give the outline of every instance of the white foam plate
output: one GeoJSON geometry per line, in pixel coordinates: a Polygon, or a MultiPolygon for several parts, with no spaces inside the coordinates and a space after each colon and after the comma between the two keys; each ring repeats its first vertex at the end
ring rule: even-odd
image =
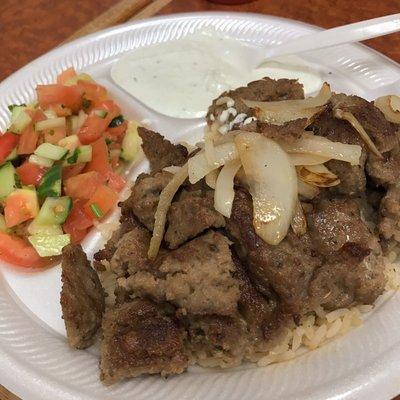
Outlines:
{"type": "MultiPolygon", "coordinates": [[[[388,399],[400,393],[400,329],[400,295],[394,295],[383,301],[366,320],[364,325],[338,340],[294,360],[262,368],[247,364],[235,369],[223,371],[193,367],[185,374],[164,380],[157,376],[140,378],[107,388],[100,383],[96,350],[75,351],[68,348],[59,303],[60,271],[58,267],[42,272],[30,272],[0,263],[0,382],[24,399],[35,400],[154,399],[227,399],[231,400],[260,399],[388,399]]],[[[153,127],[173,140],[192,138],[200,133],[203,122],[198,120],[184,120],[178,123],[147,108],[116,87],[110,79],[110,68],[122,54],[138,47],[175,40],[200,30],[212,29],[238,39],[261,45],[272,44],[313,32],[319,29],[298,22],[260,15],[227,13],[204,13],[171,16],[123,25],[91,35],[60,47],[39,58],[14,74],[0,84],[0,130],[4,130],[9,121],[8,104],[25,102],[34,99],[34,89],[37,84],[51,83],[60,71],[72,65],[79,70],[88,72],[107,87],[121,105],[126,115],[138,119],[151,119],[153,127]]],[[[378,53],[360,45],[345,45],[303,56],[306,60],[317,65],[324,79],[331,83],[333,90],[356,94],[369,99],[388,93],[398,92],[399,65],[378,53]]],[[[91,254],[99,246],[100,235],[94,231],[85,241],[85,248],[91,254]]],[[[132,178],[147,165],[140,162],[132,171],[132,178]]]]}

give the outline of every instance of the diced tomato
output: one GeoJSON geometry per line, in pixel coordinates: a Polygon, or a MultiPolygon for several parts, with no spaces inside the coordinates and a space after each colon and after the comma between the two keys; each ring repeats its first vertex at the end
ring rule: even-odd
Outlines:
{"type": "Polygon", "coordinates": [[[38,142],[39,134],[34,129],[33,124],[29,124],[22,132],[20,136],[19,145],[18,143],[17,153],[20,155],[25,155],[32,154],[35,150],[37,146],[38,142]]]}
{"type": "Polygon", "coordinates": [[[110,171],[107,176],[108,182],[107,182],[109,187],[117,192],[120,192],[124,187],[126,183],[126,180],[121,176],[114,172],[110,171]]]}
{"type": "Polygon", "coordinates": [[[5,223],[8,228],[15,226],[25,221],[29,220],[33,218],[38,214],[39,210],[39,206],[36,194],[34,191],[27,189],[17,189],[8,196],[5,201],[4,210],[5,223]]]}
{"type": "Polygon", "coordinates": [[[118,197],[117,193],[107,186],[102,185],[97,188],[95,192],[88,202],[85,204],[84,208],[87,215],[93,218],[100,219],[110,211],[114,206],[117,203],[118,197]],[[100,215],[96,215],[96,212],[94,211],[94,207],[100,211],[100,215]]]}
{"type": "Polygon", "coordinates": [[[107,146],[103,137],[92,143],[92,159],[87,165],[84,172],[95,171],[99,172],[103,177],[106,177],[108,172],[111,171],[111,166],[110,166],[108,150],[107,146]]]}
{"type": "Polygon", "coordinates": [[[47,118],[43,111],[40,109],[36,109],[34,110],[30,109],[26,109],[26,111],[24,112],[28,113],[31,118],[33,123],[35,123],[41,121],[48,119],[47,118]]]}
{"type": "Polygon", "coordinates": [[[38,98],[39,105],[44,109],[46,109],[50,106],[59,104],[71,109],[74,112],[78,112],[82,105],[82,92],[80,88],[76,85],[70,86],[66,86],[58,84],[51,84],[49,85],[38,85],[36,89],[38,98]]]}
{"type": "Polygon", "coordinates": [[[75,69],[72,67],[69,68],[62,72],[57,76],[57,83],[60,84],[65,85],[69,80],[73,78],[77,75],[75,69]]]}
{"type": "Polygon", "coordinates": [[[77,85],[83,92],[83,97],[91,102],[93,107],[98,104],[104,101],[108,98],[107,90],[102,86],[90,81],[84,80],[78,80],[77,85]]]}
{"type": "Polygon", "coordinates": [[[16,236],[10,235],[0,231],[0,259],[6,262],[20,266],[25,267],[40,268],[48,266],[55,262],[56,258],[52,257],[40,257],[34,248],[26,241],[16,236]]]}
{"type": "Polygon", "coordinates": [[[79,163],[71,166],[63,167],[62,172],[62,178],[64,181],[68,179],[81,173],[85,167],[86,165],[86,163],[79,163]]]}
{"type": "Polygon", "coordinates": [[[84,207],[85,202],[80,200],[75,200],[71,211],[67,218],[66,222],[63,224],[63,228],[64,232],[70,234],[72,243],[79,243],[86,235],[89,229],[93,224],[93,220],[86,214],[83,207],[84,207]]]}
{"type": "Polygon", "coordinates": [[[56,104],[51,106],[48,108],[55,112],[58,117],[64,117],[72,115],[72,110],[60,104],[56,104]]]}
{"type": "Polygon", "coordinates": [[[125,135],[128,124],[127,120],[126,122],[125,120],[121,125],[107,129],[106,133],[106,137],[112,140],[113,140],[117,141],[122,140],[123,136],[125,135]]]}
{"type": "Polygon", "coordinates": [[[17,145],[19,141],[19,136],[14,134],[10,132],[6,132],[0,136],[0,164],[4,163],[6,159],[17,145]]]}
{"type": "Polygon", "coordinates": [[[92,171],[77,175],[66,180],[64,184],[64,188],[66,195],[74,199],[83,199],[87,200],[91,198],[91,197],[99,186],[104,182],[104,178],[96,171],[92,171]]]}
{"type": "Polygon", "coordinates": [[[60,127],[49,130],[45,130],[44,133],[44,138],[45,142],[46,142],[57,145],[59,141],[65,137],[66,135],[66,131],[65,127],[60,127]]]}
{"type": "Polygon", "coordinates": [[[79,130],[78,134],[80,141],[84,144],[88,144],[93,142],[101,137],[105,132],[107,130],[110,123],[116,116],[120,115],[120,109],[112,100],[108,100],[102,102],[93,109],[88,116],[83,125],[79,130]],[[105,114],[103,117],[98,114],[101,113],[104,112],[105,114]]]}
{"type": "Polygon", "coordinates": [[[86,119],[82,127],[79,129],[78,134],[79,139],[82,144],[89,144],[101,138],[107,127],[107,121],[99,116],[92,112],[86,119]]]}
{"type": "Polygon", "coordinates": [[[25,185],[32,185],[37,186],[40,182],[47,170],[46,168],[31,163],[26,161],[19,167],[15,169],[19,177],[22,184],[25,185]]]}

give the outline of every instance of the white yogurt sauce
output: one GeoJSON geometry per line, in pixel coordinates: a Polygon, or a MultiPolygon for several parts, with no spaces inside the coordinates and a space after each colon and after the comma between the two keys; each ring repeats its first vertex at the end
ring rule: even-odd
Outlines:
{"type": "Polygon", "coordinates": [[[123,56],[113,67],[111,73],[114,82],[152,109],[162,114],[179,118],[197,118],[205,116],[208,107],[214,98],[220,95],[223,91],[233,89],[266,76],[273,78],[291,78],[298,79],[304,86],[306,94],[311,93],[319,89],[322,83],[319,73],[300,58],[295,56],[283,57],[267,62],[262,68],[250,70],[240,52],[247,43],[225,37],[217,36],[206,33],[201,33],[176,41],[163,43],[137,49],[123,56]]]}

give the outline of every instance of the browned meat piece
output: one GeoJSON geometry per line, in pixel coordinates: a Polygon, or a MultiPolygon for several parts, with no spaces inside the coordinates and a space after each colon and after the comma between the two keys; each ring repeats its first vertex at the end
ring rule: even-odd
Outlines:
{"type": "Polygon", "coordinates": [[[147,257],[150,239],[150,233],[145,228],[137,226],[128,232],[119,240],[118,245],[110,261],[110,269],[120,277],[143,270],[147,271],[151,268],[151,264],[147,257]]]}
{"type": "MultiPolygon", "coordinates": [[[[153,264],[149,265],[147,260],[138,252],[129,247],[128,252],[136,253],[135,258],[143,261],[136,260],[129,263],[131,276],[118,279],[119,285],[129,290],[136,296],[150,298],[158,302],[168,301],[180,308],[179,313],[232,315],[236,312],[239,295],[238,282],[232,276],[235,268],[232,259],[227,239],[222,234],[213,231],[209,232],[187,243],[178,249],[159,255],[159,259],[153,264]],[[133,270],[132,266],[136,266],[137,270],[133,270]]],[[[136,248],[141,245],[137,243],[136,248]]]]}
{"type": "Polygon", "coordinates": [[[62,281],[61,300],[62,313],[66,328],[68,339],[70,346],[79,349],[83,349],[88,347],[93,344],[95,335],[101,324],[102,317],[105,307],[104,299],[105,295],[97,274],[91,267],[80,245],[69,245],[63,248],[62,261],[62,273],[61,277],[62,281]]]}
{"type": "Polygon", "coordinates": [[[237,115],[242,113],[248,116],[253,116],[253,111],[246,106],[241,99],[259,101],[274,101],[292,99],[300,99],[304,98],[303,86],[296,80],[282,79],[274,80],[267,77],[260,80],[249,83],[246,87],[241,87],[234,90],[222,93],[218,98],[214,100],[208,111],[207,120],[210,125],[213,121],[211,119],[211,114],[216,119],[218,119],[222,112],[227,109],[227,103],[217,105],[218,100],[224,97],[228,97],[234,100],[233,108],[237,111],[237,115]]]}
{"type": "Polygon", "coordinates": [[[169,248],[174,249],[178,247],[189,239],[194,237],[209,228],[219,228],[225,225],[224,217],[220,213],[215,210],[214,205],[213,192],[209,191],[203,195],[201,191],[189,192],[177,201],[171,204],[168,214],[168,227],[164,238],[167,243],[169,248]]]}
{"type": "Polygon", "coordinates": [[[314,270],[321,265],[322,260],[313,249],[311,239],[307,233],[299,237],[290,231],[285,239],[278,246],[271,246],[264,242],[256,233],[253,226],[253,208],[250,195],[242,190],[237,190],[233,205],[231,218],[227,223],[227,227],[230,233],[236,240],[240,257],[245,257],[251,278],[257,289],[267,295],[271,294],[271,289],[276,292],[282,305],[282,311],[293,314],[299,314],[308,307],[308,286],[314,270]]]}
{"type": "Polygon", "coordinates": [[[366,166],[366,170],[368,174],[376,184],[385,186],[390,185],[396,184],[399,180],[400,162],[400,148],[396,146],[396,148],[389,152],[383,153],[383,159],[378,158],[372,154],[369,155],[368,161],[366,166]]]}
{"type": "Polygon", "coordinates": [[[134,377],[144,374],[158,374],[165,375],[182,373],[187,368],[188,358],[183,341],[185,336],[173,320],[165,315],[151,302],[137,299],[125,304],[116,306],[108,310],[105,314],[102,327],[104,337],[101,347],[101,379],[105,385],[109,385],[126,378],[134,377]]]}
{"type": "Polygon", "coordinates": [[[350,144],[354,144],[362,146],[363,150],[359,165],[352,166],[349,163],[336,160],[331,160],[325,164],[332,172],[338,176],[341,182],[340,184],[328,189],[333,194],[342,194],[350,196],[355,196],[366,191],[366,178],[364,169],[367,156],[367,152],[364,143],[351,125],[345,121],[334,118],[331,107],[327,107],[329,108],[319,116],[317,118],[309,128],[317,135],[325,137],[332,141],[350,144]]]}
{"type": "Polygon", "coordinates": [[[334,310],[340,308],[346,308],[356,304],[373,304],[379,295],[383,293],[385,286],[386,280],[384,272],[384,262],[380,257],[373,254],[367,255],[366,249],[356,244],[349,243],[342,251],[331,258],[327,258],[323,266],[317,270],[310,285],[309,293],[317,305],[319,304],[328,310],[334,310]]]}
{"type": "Polygon", "coordinates": [[[359,207],[355,200],[347,199],[331,199],[333,200],[322,199],[315,204],[313,211],[307,214],[307,221],[309,232],[313,239],[313,244],[320,253],[326,255],[330,255],[341,250],[346,243],[354,243],[368,250],[379,250],[379,246],[375,237],[371,233],[368,228],[361,219],[359,207]]]}
{"type": "Polygon", "coordinates": [[[132,189],[130,197],[121,204],[121,211],[124,216],[126,213],[131,212],[137,217],[139,221],[151,231],[153,230],[154,224],[154,217],[157,207],[159,201],[159,197],[161,192],[172,178],[172,174],[164,171],[154,174],[156,175],[142,175],[140,179],[138,179],[132,189]]]}
{"type": "Polygon", "coordinates": [[[357,96],[349,96],[342,94],[337,94],[332,97],[331,102],[334,109],[338,108],[344,111],[347,111],[353,114],[363,127],[380,152],[386,152],[391,150],[398,145],[398,140],[396,134],[396,125],[386,120],[386,119],[382,112],[370,102],[357,96]]]}
{"type": "Polygon", "coordinates": [[[149,160],[152,173],[161,171],[164,168],[172,165],[181,166],[186,162],[188,153],[185,147],[181,145],[175,145],[173,144],[158,133],[147,129],[143,127],[138,128],[138,132],[143,141],[142,146],[144,153],[149,160]]]}
{"type": "Polygon", "coordinates": [[[245,322],[236,316],[234,317],[211,315],[206,316],[197,316],[189,318],[188,329],[188,345],[193,357],[199,365],[206,367],[220,367],[225,368],[239,365],[244,358],[248,342],[245,322]]]}
{"type": "Polygon", "coordinates": [[[240,296],[238,306],[239,312],[246,322],[252,345],[256,352],[259,345],[264,346],[265,342],[274,338],[279,332],[279,328],[284,326],[285,318],[281,313],[279,309],[279,304],[275,295],[271,294],[268,298],[257,291],[247,274],[245,269],[236,255],[232,255],[236,268],[235,277],[239,280],[240,296]]]}
{"type": "Polygon", "coordinates": [[[398,242],[400,242],[400,186],[393,185],[389,187],[387,192],[381,201],[379,213],[380,213],[379,228],[380,233],[386,240],[393,239],[398,242]]]}
{"type": "Polygon", "coordinates": [[[94,253],[94,259],[97,261],[104,261],[102,260],[110,261],[112,257],[117,249],[118,242],[124,235],[126,233],[133,229],[133,228],[139,224],[132,218],[130,219],[124,219],[124,220],[117,229],[118,230],[114,231],[111,237],[105,245],[103,249],[99,250],[95,255],[94,253]]]}

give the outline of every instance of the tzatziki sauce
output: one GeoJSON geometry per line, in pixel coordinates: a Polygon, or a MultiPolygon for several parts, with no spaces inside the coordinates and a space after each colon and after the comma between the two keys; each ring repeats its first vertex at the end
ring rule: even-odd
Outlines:
{"type": "Polygon", "coordinates": [[[267,61],[261,68],[249,69],[249,63],[241,57],[241,49],[245,46],[249,46],[244,42],[226,37],[212,35],[208,33],[198,33],[182,39],[153,45],[136,49],[123,56],[112,68],[111,75],[114,82],[150,108],[160,113],[171,117],[182,118],[197,118],[204,117],[211,102],[224,91],[243,86],[250,82],[267,76],[274,79],[283,78],[298,79],[304,86],[306,95],[319,90],[322,83],[321,77],[317,70],[308,65],[304,60],[296,56],[286,56],[267,61]]]}

